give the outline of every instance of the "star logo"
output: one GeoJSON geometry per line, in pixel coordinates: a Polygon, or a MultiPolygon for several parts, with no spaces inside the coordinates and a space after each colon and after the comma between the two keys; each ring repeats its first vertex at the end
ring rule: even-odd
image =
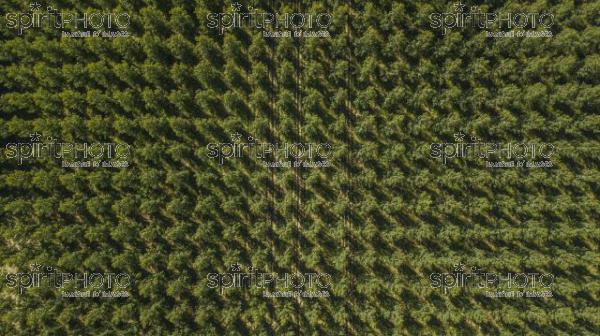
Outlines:
{"type": "Polygon", "coordinates": [[[32,134],[30,134],[31,143],[32,142],[39,142],[40,138],[41,138],[41,134],[40,134],[36,132],[32,134]]]}
{"type": "Polygon", "coordinates": [[[457,263],[459,264],[455,264],[453,265],[454,271],[459,272],[463,272],[464,268],[465,265],[461,262],[457,263]]]}
{"type": "Polygon", "coordinates": [[[230,136],[231,140],[234,142],[236,142],[240,140],[241,136],[241,134],[237,132],[236,133],[232,133],[230,136]]]}
{"type": "Polygon", "coordinates": [[[241,265],[239,263],[235,263],[230,266],[230,271],[235,272],[239,272],[241,269],[241,265]]]}
{"type": "Polygon", "coordinates": [[[30,270],[34,272],[36,272],[40,270],[41,269],[41,265],[39,264],[33,263],[35,264],[30,264],[30,270]]]}
{"type": "Polygon", "coordinates": [[[41,8],[41,4],[37,2],[32,2],[34,3],[30,3],[29,8],[30,6],[30,11],[40,10],[39,9],[41,8]]]}
{"type": "Polygon", "coordinates": [[[233,3],[231,6],[233,10],[233,11],[238,12],[241,10],[242,5],[240,3],[236,2],[237,3],[233,3]]]}
{"type": "Polygon", "coordinates": [[[462,12],[464,9],[465,5],[463,3],[459,2],[454,4],[455,10],[457,12],[462,12]]]}
{"type": "Polygon", "coordinates": [[[459,131],[459,133],[455,133],[454,136],[455,141],[460,142],[462,142],[465,136],[465,134],[463,134],[463,133],[459,131]]]}

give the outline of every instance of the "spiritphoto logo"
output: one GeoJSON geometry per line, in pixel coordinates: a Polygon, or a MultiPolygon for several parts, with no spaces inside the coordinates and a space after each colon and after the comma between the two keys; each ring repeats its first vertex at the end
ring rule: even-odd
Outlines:
{"type": "Polygon", "coordinates": [[[231,142],[223,143],[210,143],[206,146],[207,150],[207,156],[212,159],[217,159],[222,166],[227,159],[249,157],[258,159],[262,161],[263,166],[270,168],[288,168],[292,167],[301,168],[309,168],[328,167],[332,165],[327,159],[331,156],[333,147],[328,143],[302,143],[298,142],[290,143],[286,142],[280,143],[261,142],[252,136],[247,136],[247,142],[243,142],[243,136],[239,133],[230,134],[231,142]]]}
{"type": "Polygon", "coordinates": [[[8,143],[5,147],[5,154],[7,159],[17,160],[18,165],[22,165],[24,161],[32,159],[47,158],[51,158],[62,159],[62,167],[67,168],[106,167],[104,168],[124,168],[129,166],[128,158],[130,157],[130,145],[123,143],[101,142],[87,143],[57,142],[57,139],[50,136],[43,142],[41,134],[36,132],[30,135],[30,142],[8,143]]]}
{"type": "Polygon", "coordinates": [[[306,298],[317,297],[330,297],[329,290],[332,284],[332,278],[330,274],[326,273],[303,273],[299,272],[287,273],[261,272],[259,269],[252,266],[244,267],[238,263],[230,265],[228,272],[222,273],[209,273],[207,276],[207,286],[221,291],[234,288],[254,288],[262,290],[262,296],[271,298],[278,297],[302,297],[306,298]]]}
{"type": "MultiPolygon", "coordinates": [[[[521,12],[517,13],[507,12],[483,12],[476,6],[471,6],[469,11],[465,11],[465,4],[459,2],[454,4],[454,12],[436,13],[429,14],[430,24],[433,29],[441,29],[444,36],[448,30],[469,27],[480,29],[501,29],[505,28],[510,29],[535,29],[539,27],[547,30],[543,31],[520,31],[511,33],[515,36],[524,37],[545,37],[552,36],[552,32],[548,30],[554,25],[554,15],[546,12],[521,12]]],[[[489,36],[492,32],[488,32],[489,37],[501,37],[499,36],[489,36]]]]}
{"type": "Polygon", "coordinates": [[[20,36],[24,31],[37,28],[72,29],[84,29],[80,31],[73,32],[62,30],[62,37],[125,37],[130,34],[125,30],[130,26],[131,19],[129,13],[113,13],[97,11],[89,13],[81,13],[61,11],[50,6],[44,6],[38,2],[34,2],[29,5],[30,12],[18,13],[12,12],[5,14],[6,22],[6,26],[10,29],[15,29],[20,36]],[[118,31],[113,31],[110,29],[118,29],[118,31]]]}
{"type": "Polygon", "coordinates": [[[212,13],[207,14],[207,27],[211,29],[217,29],[221,35],[228,30],[247,27],[262,30],[264,37],[331,37],[327,30],[333,20],[331,16],[328,12],[314,13],[295,12],[291,13],[277,13],[265,12],[251,6],[244,9],[241,3],[232,3],[230,12],[212,13]]]}
{"type": "Polygon", "coordinates": [[[470,272],[465,272],[465,265],[460,262],[453,265],[454,271],[445,273],[430,273],[431,288],[442,289],[445,295],[454,288],[473,288],[487,290],[484,294],[488,297],[553,297],[551,289],[555,280],[555,276],[550,273],[526,272],[513,273],[513,272],[500,273],[496,272],[485,272],[477,266],[472,266],[470,272]]]}
{"type": "Polygon", "coordinates": [[[542,168],[553,167],[553,162],[548,160],[554,154],[556,147],[550,143],[526,143],[522,142],[516,143],[497,143],[483,142],[475,136],[470,137],[471,142],[464,142],[465,134],[461,132],[454,134],[455,143],[434,143],[430,144],[430,157],[437,159],[441,159],[444,165],[451,159],[458,158],[478,158],[485,159],[487,168],[510,168],[515,167],[542,168]],[[502,160],[500,161],[487,161],[490,159],[502,160]]]}
{"type": "Polygon", "coordinates": [[[31,264],[29,271],[25,272],[9,273],[5,275],[6,286],[10,288],[16,288],[19,294],[23,294],[26,289],[33,288],[38,288],[44,286],[52,288],[61,289],[61,297],[129,297],[129,292],[125,291],[131,284],[131,278],[129,274],[125,273],[111,273],[89,272],[78,273],[62,272],[52,266],[48,266],[37,264],[31,264]],[[66,291],[68,287],[68,290],[77,289],[72,291],[66,291]]]}

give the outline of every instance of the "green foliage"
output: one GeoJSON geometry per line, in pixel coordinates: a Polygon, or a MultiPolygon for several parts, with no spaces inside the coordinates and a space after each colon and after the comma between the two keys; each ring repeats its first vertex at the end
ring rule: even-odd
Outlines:
{"type": "MultiPolygon", "coordinates": [[[[332,15],[329,38],[265,38],[260,30],[247,27],[218,33],[205,25],[208,13],[231,11],[231,3],[219,1],[101,1],[80,4],[74,1],[57,1],[60,10],[126,11],[131,17],[130,38],[61,38],[57,29],[33,29],[18,35],[0,20],[0,205],[0,273],[26,271],[31,263],[53,265],[66,272],[126,272],[132,279],[129,298],[62,298],[55,288],[31,288],[21,295],[0,280],[0,335],[596,335],[600,333],[600,272],[599,267],[600,169],[600,33],[597,1],[476,2],[483,10],[503,12],[549,12],[555,15],[552,38],[486,38],[483,29],[454,29],[444,34],[430,27],[429,14],[451,11],[452,1],[253,1],[254,9],[270,12],[326,12],[332,15]],[[458,130],[497,142],[533,141],[557,144],[557,164],[549,169],[486,169],[459,160],[443,165],[429,157],[428,144],[450,141],[458,130]],[[552,299],[493,299],[458,288],[446,294],[430,286],[429,273],[448,272],[459,260],[491,272],[534,270],[557,275],[552,299]],[[133,149],[129,168],[61,168],[54,159],[33,160],[20,165],[6,158],[4,144],[27,139],[34,132],[72,142],[127,142],[133,149]],[[274,272],[322,272],[332,275],[331,297],[308,299],[263,298],[261,292],[243,289],[223,291],[207,287],[207,273],[223,272],[235,262],[274,272]],[[226,142],[234,132],[266,142],[331,143],[333,166],[310,169],[265,168],[256,158],[231,159],[222,165],[206,156],[206,144],[226,142]]],[[[1,13],[29,11],[23,2],[0,2],[1,13]]]]}

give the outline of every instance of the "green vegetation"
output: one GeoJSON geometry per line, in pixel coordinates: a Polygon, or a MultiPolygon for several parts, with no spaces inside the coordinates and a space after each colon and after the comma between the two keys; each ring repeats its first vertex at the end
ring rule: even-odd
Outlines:
{"type": "Polygon", "coordinates": [[[232,12],[231,3],[219,1],[96,0],[86,1],[57,0],[50,5],[63,12],[126,12],[131,16],[130,37],[61,37],[61,29],[46,27],[18,31],[7,28],[6,13],[32,12],[24,1],[0,0],[0,323],[1,335],[600,335],[600,143],[600,1],[467,2],[489,12],[553,12],[552,38],[488,38],[484,29],[432,29],[429,16],[434,12],[452,12],[452,1],[251,1],[254,8],[266,12],[331,14],[330,37],[268,38],[253,26],[220,31],[206,27],[209,13],[232,12]],[[551,168],[486,168],[481,158],[454,158],[446,164],[430,156],[430,144],[453,142],[458,131],[491,142],[553,143],[556,147],[551,168]],[[459,262],[491,272],[535,272],[555,274],[552,298],[487,298],[481,290],[457,287],[447,292],[431,286],[430,274],[449,272],[459,262]],[[330,273],[330,298],[264,298],[257,288],[232,288],[222,291],[207,286],[207,273],[224,273],[235,263],[271,272],[330,273]],[[43,157],[22,162],[7,158],[7,143],[28,143],[33,132],[69,143],[118,143],[131,145],[129,168],[63,168],[59,159],[43,157]],[[132,280],[128,298],[62,298],[60,289],[45,285],[26,289],[22,294],[8,284],[5,274],[29,271],[31,264],[48,265],[65,272],[128,273],[132,280]],[[207,144],[230,142],[232,132],[268,143],[329,143],[332,147],[330,168],[267,168],[254,155],[217,161],[207,155],[207,144]]]}

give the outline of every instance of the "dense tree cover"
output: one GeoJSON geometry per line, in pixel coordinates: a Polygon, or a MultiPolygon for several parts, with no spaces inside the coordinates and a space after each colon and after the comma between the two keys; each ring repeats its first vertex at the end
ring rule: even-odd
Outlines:
{"type": "MultiPolygon", "coordinates": [[[[130,38],[62,38],[56,29],[31,30],[19,36],[0,21],[0,138],[3,145],[0,166],[0,258],[2,271],[27,269],[31,263],[52,265],[69,272],[126,272],[132,275],[131,297],[110,299],[60,298],[57,290],[33,287],[21,295],[4,285],[0,292],[0,334],[31,335],[238,335],[396,335],[416,334],[496,335],[505,334],[582,335],[600,333],[599,217],[600,35],[598,1],[473,2],[488,11],[546,11],[556,14],[552,38],[487,38],[481,29],[455,29],[444,34],[430,27],[429,14],[452,10],[451,1],[252,1],[253,6],[269,12],[329,12],[332,16],[329,38],[265,38],[253,28],[235,29],[221,34],[205,26],[207,13],[229,11],[231,4],[219,1],[58,1],[57,8],[82,11],[99,9],[131,13],[130,38]],[[449,272],[457,261],[498,272],[534,271],[556,274],[553,299],[493,299],[458,288],[446,294],[430,286],[429,273],[449,272]],[[36,132],[65,141],[127,142],[133,149],[129,168],[63,168],[53,159],[38,159],[20,165],[6,158],[4,145],[36,132]],[[429,157],[429,144],[450,142],[458,131],[496,142],[543,142],[556,144],[555,166],[548,169],[485,169],[477,159],[454,160],[445,165],[429,157]],[[256,289],[217,291],[206,286],[206,274],[225,271],[235,262],[275,272],[325,272],[332,275],[332,297],[313,299],[264,299],[256,289]],[[313,169],[267,169],[255,158],[228,160],[222,165],[206,156],[206,144],[228,141],[234,131],[267,142],[332,143],[333,167],[313,169]]],[[[2,1],[0,13],[29,11],[26,3],[2,1]]]]}

